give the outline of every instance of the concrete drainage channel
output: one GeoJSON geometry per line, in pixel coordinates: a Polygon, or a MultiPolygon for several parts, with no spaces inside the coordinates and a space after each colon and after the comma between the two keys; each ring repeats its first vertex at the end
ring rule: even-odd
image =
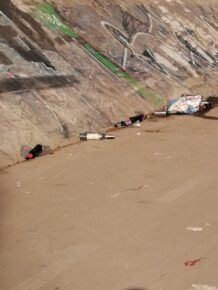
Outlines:
{"type": "MultiPolygon", "coordinates": [[[[27,143],[33,145],[41,142],[49,145],[53,148],[62,147],[70,143],[80,132],[91,131],[96,132],[109,127],[118,120],[134,114],[135,111],[151,112],[156,108],[161,108],[164,103],[162,88],[156,89],[157,84],[169,83],[174,84],[167,70],[157,60],[151,50],[145,50],[143,58],[133,50],[132,62],[139,61],[145,65],[145,56],[150,59],[146,67],[145,74],[151,69],[151,75],[155,71],[154,79],[150,84],[136,70],[133,74],[127,68],[127,52],[130,48],[130,39],[124,50],[125,65],[120,65],[109,53],[104,53],[99,43],[86,40],[86,35],[90,32],[78,33],[73,30],[76,25],[72,24],[57,4],[52,5],[47,2],[32,7],[31,14],[24,11],[30,11],[30,7],[26,10],[19,9],[15,2],[7,1],[0,1],[0,60],[2,64],[0,64],[0,104],[2,112],[2,126],[0,133],[2,142],[0,149],[6,164],[13,164],[20,162],[19,151],[21,146],[27,143]],[[162,74],[164,78],[155,79],[158,74],[162,74]]],[[[125,37],[123,32],[108,21],[99,22],[117,41],[120,36],[125,37]]],[[[157,34],[156,27],[157,17],[149,11],[140,6],[140,10],[149,19],[152,24],[149,31],[157,34]]],[[[138,23],[134,18],[121,9],[125,29],[129,32],[129,23],[138,23]]],[[[197,56],[192,50],[192,59],[197,65],[200,60],[202,51],[200,49],[197,56]]],[[[133,46],[141,32],[136,31],[133,38],[133,46]]],[[[179,82],[180,89],[187,89],[182,78],[179,82]]],[[[141,23],[136,29],[146,29],[145,24],[141,23]]],[[[166,33],[161,21],[160,23],[162,34],[166,33]]],[[[207,58],[208,60],[215,60],[210,52],[207,58]]],[[[211,69],[215,70],[215,64],[211,64],[211,69]]],[[[199,74],[203,73],[199,65],[199,74]]],[[[207,78],[212,77],[208,73],[207,78]]],[[[203,59],[204,65],[207,60],[203,59]]],[[[166,98],[173,96],[169,94],[166,98]]],[[[180,95],[176,91],[176,96],[180,95]]]]}

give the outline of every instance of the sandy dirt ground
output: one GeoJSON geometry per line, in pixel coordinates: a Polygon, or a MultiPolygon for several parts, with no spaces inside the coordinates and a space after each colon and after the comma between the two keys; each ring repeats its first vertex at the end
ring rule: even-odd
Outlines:
{"type": "Polygon", "coordinates": [[[122,129],[115,132],[116,140],[89,141],[66,148],[52,155],[43,157],[11,167],[0,174],[1,199],[0,204],[0,290],[155,290],[218,290],[218,186],[217,182],[218,164],[218,108],[214,108],[205,118],[190,116],[173,116],[168,118],[148,120],[139,128],[122,129]],[[192,266],[186,266],[185,261],[200,259],[192,266]]]}

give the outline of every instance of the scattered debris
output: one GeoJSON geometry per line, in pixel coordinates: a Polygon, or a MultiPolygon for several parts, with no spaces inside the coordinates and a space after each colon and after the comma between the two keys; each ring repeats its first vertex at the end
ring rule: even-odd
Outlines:
{"type": "Polygon", "coordinates": [[[203,230],[203,228],[199,227],[188,227],[187,230],[191,231],[198,232],[203,230]]]}
{"type": "Polygon", "coordinates": [[[131,126],[133,127],[141,127],[141,123],[138,121],[131,126]]]}
{"type": "Polygon", "coordinates": [[[139,132],[138,131],[136,135],[139,136],[142,134],[139,132]]]}
{"type": "Polygon", "coordinates": [[[127,190],[133,190],[133,191],[137,190],[141,190],[142,188],[146,188],[149,186],[147,185],[141,185],[135,188],[130,188],[127,190]]]}
{"type": "Polygon", "coordinates": [[[145,118],[145,115],[144,114],[140,114],[129,118],[128,120],[122,121],[119,122],[114,125],[114,126],[118,128],[122,128],[127,127],[136,123],[142,122],[145,118]]]}
{"type": "Polygon", "coordinates": [[[115,198],[119,196],[121,194],[119,193],[109,196],[112,198],[115,198]]]}
{"type": "Polygon", "coordinates": [[[113,135],[108,134],[104,133],[95,133],[83,132],[85,133],[80,133],[80,139],[81,141],[94,140],[98,140],[111,139],[115,139],[115,136],[113,135]]]}
{"type": "Polygon", "coordinates": [[[192,114],[197,112],[202,111],[210,110],[212,107],[211,103],[203,100],[203,97],[200,95],[182,95],[181,97],[174,99],[169,100],[166,111],[160,112],[156,112],[155,111],[154,116],[167,116],[175,114],[192,114]]]}
{"type": "Polygon", "coordinates": [[[17,181],[19,182],[16,182],[16,186],[19,187],[21,187],[22,182],[21,181],[17,181]]]}
{"type": "Polygon", "coordinates": [[[150,133],[159,133],[162,131],[159,129],[146,129],[145,132],[150,133]]]}
{"type": "Polygon", "coordinates": [[[21,156],[25,159],[27,160],[35,158],[39,156],[48,155],[48,154],[52,154],[54,153],[50,146],[46,145],[37,144],[34,148],[31,149],[31,147],[27,145],[22,146],[21,151],[21,156]]]}
{"type": "Polygon", "coordinates": [[[185,266],[193,266],[197,263],[201,261],[201,258],[197,259],[191,260],[187,260],[185,263],[185,266]]]}

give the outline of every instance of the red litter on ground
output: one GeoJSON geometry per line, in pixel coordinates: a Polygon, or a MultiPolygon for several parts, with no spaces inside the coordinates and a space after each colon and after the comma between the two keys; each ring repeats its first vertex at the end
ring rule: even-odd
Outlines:
{"type": "Polygon", "coordinates": [[[185,266],[193,266],[197,263],[200,262],[201,259],[200,258],[198,259],[192,260],[188,260],[185,262],[185,266]]]}

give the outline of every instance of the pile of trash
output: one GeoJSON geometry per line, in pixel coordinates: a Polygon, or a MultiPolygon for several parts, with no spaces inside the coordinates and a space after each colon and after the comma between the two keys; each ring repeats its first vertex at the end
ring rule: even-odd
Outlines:
{"type": "MultiPolygon", "coordinates": [[[[193,114],[202,111],[207,111],[212,108],[212,104],[204,99],[201,95],[195,95],[183,94],[178,98],[172,99],[168,101],[165,111],[156,112],[152,113],[146,115],[141,113],[131,117],[125,120],[120,121],[113,126],[118,129],[125,128],[130,126],[139,127],[141,122],[147,118],[151,118],[157,116],[168,116],[178,114],[193,114]]],[[[46,145],[37,144],[34,148],[26,145],[21,147],[21,155],[24,159],[28,160],[36,158],[36,157],[54,153],[50,146],[46,145]]],[[[92,140],[96,140],[115,139],[115,136],[107,133],[86,132],[82,132],[79,136],[80,140],[83,141],[92,140]]]]}
{"type": "Polygon", "coordinates": [[[210,110],[212,108],[212,104],[210,102],[204,101],[203,97],[200,95],[182,95],[181,97],[169,100],[167,106],[166,110],[162,112],[155,112],[154,115],[157,116],[167,116],[177,114],[193,114],[202,111],[210,110]]]}

